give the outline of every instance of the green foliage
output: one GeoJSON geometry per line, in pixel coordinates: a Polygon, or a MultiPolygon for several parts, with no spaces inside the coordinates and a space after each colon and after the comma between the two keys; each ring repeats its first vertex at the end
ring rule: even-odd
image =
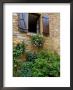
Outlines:
{"type": "Polygon", "coordinates": [[[48,61],[45,59],[37,58],[39,59],[36,59],[34,64],[33,65],[32,72],[32,76],[35,77],[47,77],[48,75],[48,70],[49,64],[48,66],[48,61]]]}
{"type": "Polygon", "coordinates": [[[49,65],[49,71],[48,75],[51,77],[59,77],[60,75],[60,62],[58,61],[52,61],[54,62],[50,62],[49,65]]]}
{"type": "Polygon", "coordinates": [[[27,57],[26,58],[27,61],[31,61],[34,62],[37,57],[37,54],[36,53],[28,52],[26,54],[27,57]]]}
{"type": "Polygon", "coordinates": [[[22,43],[18,43],[13,49],[13,58],[16,58],[24,53],[25,49],[25,45],[23,41],[22,43]]]}
{"type": "Polygon", "coordinates": [[[59,77],[60,75],[60,56],[58,54],[54,53],[53,53],[49,55],[49,76],[54,77],[59,77]]]}
{"type": "Polygon", "coordinates": [[[33,35],[31,38],[31,42],[35,47],[39,47],[38,48],[43,46],[44,41],[42,36],[38,35],[33,35]]]}
{"type": "Polygon", "coordinates": [[[48,52],[49,56],[49,60],[52,61],[50,60],[54,61],[52,60],[56,61],[59,61],[60,59],[60,57],[57,53],[53,52],[48,52]]]}
{"type": "Polygon", "coordinates": [[[19,43],[14,47],[13,48],[13,76],[19,76],[19,74],[18,73],[21,68],[22,62],[22,61],[17,59],[18,57],[22,55],[25,51],[25,45],[22,41],[21,43],[19,43]]]}
{"type": "Polygon", "coordinates": [[[49,52],[48,54],[47,50],[41,50],[40,52],[39,50],[37,57],[40,58],[48,60],[49,58],[49,52]]]}
{"type": "Polygon", "coordinates": [[[32,72],[32,76],[35,77],[48,77],[46,76],[53,77],[59,77],[60,75],[60,56],[58,54],[49,52],[50,53],[43,51],[42,51],[38,53],[37,59],[36,59],[34,64],[33,65],[32,72]]]}
{"type": "Polygon", "coordinates": [[[13,54],[15,58],[13,58],[13,76],[18,77],[59,77],[60,75],[60,57],[57,53],[53,53],[49,51],[49,53],[47,50],[43,50],[36,53],[30,52],[26,52],[26,61],[24,62],[20,60],[19,61],[17,57],[22,54],[23,54],[25,49],[24,46],[25,45],[17,45],[15,48],[15,52],[14,50],[13,54]],[[18,52],[19,49],[21,52],[18,52]]]}
{"type": "Polygon", "coordinates": [[[17,72],[19,77],[31,77],[32,72],[31,68],[32,70],[32,64],[34,63],[30,62],[23,62],[21,66],[21,69],[17,72]]]}
{"type": "Polygon", "coordinates": [[[22,69],[21,68],[22,63],[21,60],[18,60],[14,58],[13,61],[13,76],[16,76],[14,77],[18,76],[18,70],[22,69]]]}

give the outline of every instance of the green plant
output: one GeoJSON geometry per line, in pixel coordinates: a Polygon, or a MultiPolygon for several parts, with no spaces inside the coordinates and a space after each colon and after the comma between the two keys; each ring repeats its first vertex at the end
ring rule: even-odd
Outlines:
{"type": "Polygon", "coordinates": [[[37,54],[32,52],[27,52],[26,55],[26,59],[27,61],[31,61],[34,62],[37,57],[37,54]]]}
{"type": "Polygon", "coordinates": [[[18,76],[18,72],[21,68],[22,63],[21,60],[19,60],[14,58],[13,61],[13,76],[18,76]]]}
{"type": "Polygon", "coordinates": [[[46,59],[38,58],[34,61],[36,62],[33,64],[32,72],[32,76],[35,77],[47,77],[49,72],[48,71],[48,66],[49,68],[48,61],[46,59]]]}
{"type": "Polygon", "coordinates": [[[44,41],[42,36],[38,35],[33,35],[31,38],[31,42],[35,47],[39,47],[38,48],[43,46],[44,41]]]}
{"type": "Polygon", "coordinates": [[[50,52],[49,53],[44,51],[42,51],[38,53],[37,59],[36,59],[34,64],[33,65],[32,72],[32,76],[35,77],[48,77],[46,76],[53,77],[59,77],[60,75],[60,56],[58,54],[50,52]]]}
{"type": "Polygon", "coordinates": [[[52,61],[54,62],[50,62],[49,67],[49,71],[48,75],[51,77],[59,77],[60,75],[60,62],[56,61],[52,61]]]}
{"type": "Polygon", "coordinates": [[[21,68],[18,72],[18,76],[23,77],[31,77],[32,75],[32,64],[34,63],[30,62],[24,62],[21,66],[21,68]]]}
{"type": "Polygon", "coordinates": [[[25,52],[25,46],[24,42],[20,42],[22,43],[18,43],[14,48],[13,46],[13,58],[16,58],[21,55],[25,52]]]}
{"type": "Polygon", "coordinates": [[[52,60],[56,61],[54,60],[60,60],[60,56],[55,52],[48,52],[50,62],[52,60]]]}
{"type": "Polygon", "coordinates": [[[56,53],[51,53],[49,56],[49,74],[48,75],[52,77],[59,77],[60,75],[60,56],[56,53]]]}
{"type": "Polygon", "coordinates": [[[28,59],[24,62],[20,60],[16,59],[18,58],[13,58],[13,76],[18,77],[59,77],[60,75],[60,56],[56,53],[48,52],[44,50],[41,51],[36,53],[29,52],[25,53],[27,54],[27,58],[25,59],[28,59]]]}
{"type": "Polygon", "coordinates": [[[40,58],[48,60],[49,58],[49,52],[48,54],[47,50],[42,50],[38,52],[37,57],[40,58]]]}

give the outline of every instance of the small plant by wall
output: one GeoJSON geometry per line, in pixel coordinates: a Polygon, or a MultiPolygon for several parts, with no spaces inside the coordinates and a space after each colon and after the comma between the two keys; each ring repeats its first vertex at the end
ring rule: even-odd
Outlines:
{"type": "Polygon", "coordinates": [[[43,36],[36,34],[38,35],[35,35],[31,36],[31,42],[33,46],[38,47],[38,48],[43,47],[43,45],[44,41],[43,36]]]}
{"type": "Polygon", "coordinates": [[[17,59],[18,58],[13,58],[13,75],[14,77],[18,77],[19,75],[19,73],[18,73],[21,68],[22,64],[22,61],[17,59]]]}
{"type": "Polygon", "coordinates": [[[21,42],[19,43],[15,46],[13,48],[13,76],[18,76],[18,73],[17,73],[19,70],[22,64],[20,59],[20,61],[19,62],[18,57],[21,56],[23,53],[24,55],[25,50],[25,46],[24,42],[21,42]]]}
{"type": "Polygon", "coordinates": [[[25,46],[24,42],[22,42],[18,43],[14,48],[13,46],[13,58],[16,58],[23,54],[25,51],[25,46]]]}

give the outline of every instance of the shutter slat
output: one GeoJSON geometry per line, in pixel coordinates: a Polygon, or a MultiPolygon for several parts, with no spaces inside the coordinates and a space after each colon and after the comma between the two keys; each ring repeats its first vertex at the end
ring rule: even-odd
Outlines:
{"type": "Polygon", "coordinates": [[[41,19],[43,19],[43,35],[47,35],[45,36],[49,35],[49,20],[48,16],[45,16],[41,19]]]}
{"type": "Polygon", "coordinates": [[[24,20],[20,20],[19,23],[19,27],[23,29],[27,28],[26,27],[24,23],[24,20]]]}
{"type": "Polygon", "coordinates": [[[19,21],[18,26],[19,24],[19,30],[23,32],[27,32],[28,28],[28,14],[26,13],[20,13],[19,16],[19,21]]]}

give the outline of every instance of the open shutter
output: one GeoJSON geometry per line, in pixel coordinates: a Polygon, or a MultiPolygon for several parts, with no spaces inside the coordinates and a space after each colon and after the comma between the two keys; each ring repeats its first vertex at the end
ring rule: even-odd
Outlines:
{"type": "Polygon", "coordinates": [[[49,36],[49,20],[48,16],[43,16],[42,21],[43,19],[43,35],[47,36],[48,34],[49,36]]]}
{"type": "Polygon", "coordinates": [[[19,31],[23,32],[27,32],[28,28],[28,13],[19,13],[19,21],[18,25],[19,27],[19,31]]]}

